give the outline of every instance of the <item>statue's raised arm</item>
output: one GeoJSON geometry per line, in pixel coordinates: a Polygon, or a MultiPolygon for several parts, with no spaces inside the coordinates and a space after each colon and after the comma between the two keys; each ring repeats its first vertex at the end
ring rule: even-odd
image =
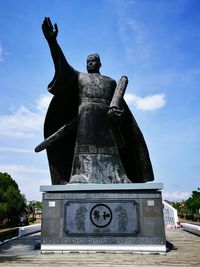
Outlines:
{"type": "Polygon", "coordinates": [[[60,47],[57,42],[58,28],[57,24],[56,23],[53,25],[49,17],[45,17],[42,24],[42,30],[46,40],[47,40],[51,53],[54,64],[55,70],[55,74],[53,79],[48,86],[48,90],[53,94],[59,94],[61,90],[65,90],[66,85],[73,84],[77,77],[78,72],[72,68],[68,62],[67,61],[60,47]]]}
{"type": "Polygon", "coordinates": [[[45,37],[48,42],[48,43],[52,44],[51,43],[56,41],[56,39],[58,32],[58,27],[56,23],[53,25],[55,26],[53,26],[49,17],[45,17],[43,22],[42,27],[43,33],[45,37]]]}
{"type": "Polygon", "coordinates": [[[76,129],[76,124],[72,122],[74,121],[78,114],[78,78],[79,72],[74,69],[67,61],[57,41],[58,29],[57,25],[52,23],[49,17],[45,17],[42,24],[42,31],[49,46],[52,58],[54,63],[55,71],[52,81],[48,85],[48,91],[54,95],[49,106],[46,116],[44,126],[44,136],[48,141],[48,138],[66,124],[71,123],[73,127],[68,127],[65,138],[59,138],[59,141],[54,145],[47,147],[47,152],[52,180],[52,184],[61,184],[69,180],[71,171],[75,143],[76,129]]]}

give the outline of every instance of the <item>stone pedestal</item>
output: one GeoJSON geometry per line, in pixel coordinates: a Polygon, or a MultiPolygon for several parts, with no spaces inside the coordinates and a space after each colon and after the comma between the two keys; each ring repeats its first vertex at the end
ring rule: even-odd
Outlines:
{"type": "Polygon", "coordinates": [[[166,252],[166,245],[163,215],[163,208],[161,196],[162,183],[149,183],[141,184],[137,184],[76,184],[45,186],[40,186],[43,193],[42,235],[41,252],[52,251],[57,251],[61,252],[68,251],[127,251],[166,252]]]}

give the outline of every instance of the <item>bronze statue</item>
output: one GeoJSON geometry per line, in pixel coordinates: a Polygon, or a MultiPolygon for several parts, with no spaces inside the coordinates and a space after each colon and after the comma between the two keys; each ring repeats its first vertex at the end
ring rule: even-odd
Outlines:
{"type": "Polygon", "coordinates": [[[49,45],[55,68],[55,75],[48,87],[49,92],[54,95],[49,107],[45,120],[44,131],[45,141],[35,149],[37,153],[46,147],[50,170],[52,183],[53,184],[80,183],[116,183],[143,182],[152,181],[154,178],[148,151],[142,134],[137,124],[128,107],[123,99],[123,95],[128,81],[124,75],[117,86],[115,81],[109,77],[101,75],[99,71],[101,66],[100,58],[98,54],[92,54],[87,57],[87,69],[88,73],[82,73],[74,69],[70,66],[57,42],[56,38],[58,33],[58,28],[56,24],[53,26],[49,18],[45,18],[42,27],[44,35],[49,45]]]}

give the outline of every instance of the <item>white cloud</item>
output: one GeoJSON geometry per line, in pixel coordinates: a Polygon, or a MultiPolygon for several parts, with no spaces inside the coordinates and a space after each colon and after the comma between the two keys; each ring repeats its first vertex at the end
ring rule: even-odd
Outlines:
{"type": "Polygon", "coordinates": [[[130,62],[135,62],[136,57],[142,57],[143,60],[149,58],[150,53],[150,49],[149,40],[147,40],[146,32],[145,27],[142,22],[139,21],[137,17],[138,17],[136,12],[137,8],[137,4],[136,1],[126,0],[117,0],[119,1],[115,1],[116,6],[116,10],[118,17],[118,30],[121,41],[124,47],[127,58],[130,62]]]}
{"type": "Polygon", "coordinates": [[[0,43],[0,62],[3,62],[3,49],[0,43]]]}
{"type": "Polygon", "coordinates": [[[29,200],[39,200],[41,201],[42,194],[40,191],[40,186],[43,185],[47,185],[51,184],[51,180],[49,176],[49,172],[47,169],[43,169],[37,168],[33,166],[27,165],[5,165],[1,164],[0,167],[1,172],[5,172],[10,174],[12,178],[16,181],[22,194],[25,194],[26,199],[29,200]]]}
{"type": "Polygon", "coordinates": [[[4,58],[7,53],[3,47],[0,41],[0,62],[3,62],[4,60],[4,58]]]}
{"type": "Polygon", "coordinates": [[[163,199],[165,200],[174,201],[180,201],[188,199],[191,195],[191,193],[187,192],[167,192],[165,193],[164,191],[163,195],[163,199]]]}
{"type": "Polygon", "coordinates": [[[0,147],[0,152],[9,152],[24,153],[33,153],[33,149],[25,149],[10,147],[0,147]]]}
{"type": "Polygon", "coordinates": [[[151,111],[159,109],[165,106],[166,104],[166,96],[163,94],[158,94],[147,96],[143,98],[135,95],[133,94],[125,94],[125,97],[124,97],[128,104],[132,104],[134,105],[136,109],[146,111],[151,111]]]}
{"type": "Polygon", "coordinates": [[[0,168],[1,172],[9,172],[7,173],[18,175],[22,173],[49,173],[49,171],[45,169],[36,168],[32,166],[26,165],[11,165],[7,164],[9,165],[0,164],[0,168]]]}
{"type": "Polygon", "coordinates": [[[4,59],[3,58],[4,51],[2,46],[0,42],[0,62],[3,62],[4,59]]]}
{"type": "Polygon", "coordinates": [[[52,98],[52,96],[50,95],[42,95],[37,101],[37,102],[36,106],[39,111],[45,112],[47,109],[52,98]]]}
{"type": "Polygon", "coordinates": [[[43,127],[44,119],[45,115],[44,114],[47,108],[51,98],[50,96],[42,95],[38,100],[35,107],[37,111],[32,111],[28,108],[24,106],[19,107],[18,109],[11,114],[7,115],[1,115],[0,118],[0,123],[1,127],[0,136],[3,136],[15,138],[29,138],[33,136],[36,132],[41,131],[42,127],[43,127]]]}
{"type": "Polygon", "coordinates": [[[125,94],[124,98],[128,105],[129,104],[133,104],[136,100],[138,97],[136,95],[132,94],[125,94]]]}

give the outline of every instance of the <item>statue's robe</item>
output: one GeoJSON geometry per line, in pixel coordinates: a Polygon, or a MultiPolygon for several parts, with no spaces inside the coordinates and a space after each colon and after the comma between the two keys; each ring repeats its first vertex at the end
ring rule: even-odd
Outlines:
{"type": "MultiPolygon", "coordinates": [[[[59,46],[54,49],[57,49],[56,53],[57,57],[54,61],[55,67],[55,75],[48,87],[49,92],[53,94],[54,96],[49,106],[45,120],[44,133],[45,138],[49,137],[65,124],[71,121],[78,116],[79,98],[79,89],[78,78],[80,73],[71,67],[66,60],[59,46]]],[[[140,130],[134,118],[124,100],[123,102],[124,116],[120,126],[120,131],[124,142],[123,146],[118,146],[118,151],[125,171],[128,178],[134,183],[141,183],[154,180],[153,172],[146,143],[140,130]]],[[[63,184],[68,183],[71,175],[76,139],[77,127],[80,126],[75,124],[68,128],[67,134],[63,136],[57,141],[49,147],[47,148],[47,152],[52,182],[52,184],[63,184]]]]}

